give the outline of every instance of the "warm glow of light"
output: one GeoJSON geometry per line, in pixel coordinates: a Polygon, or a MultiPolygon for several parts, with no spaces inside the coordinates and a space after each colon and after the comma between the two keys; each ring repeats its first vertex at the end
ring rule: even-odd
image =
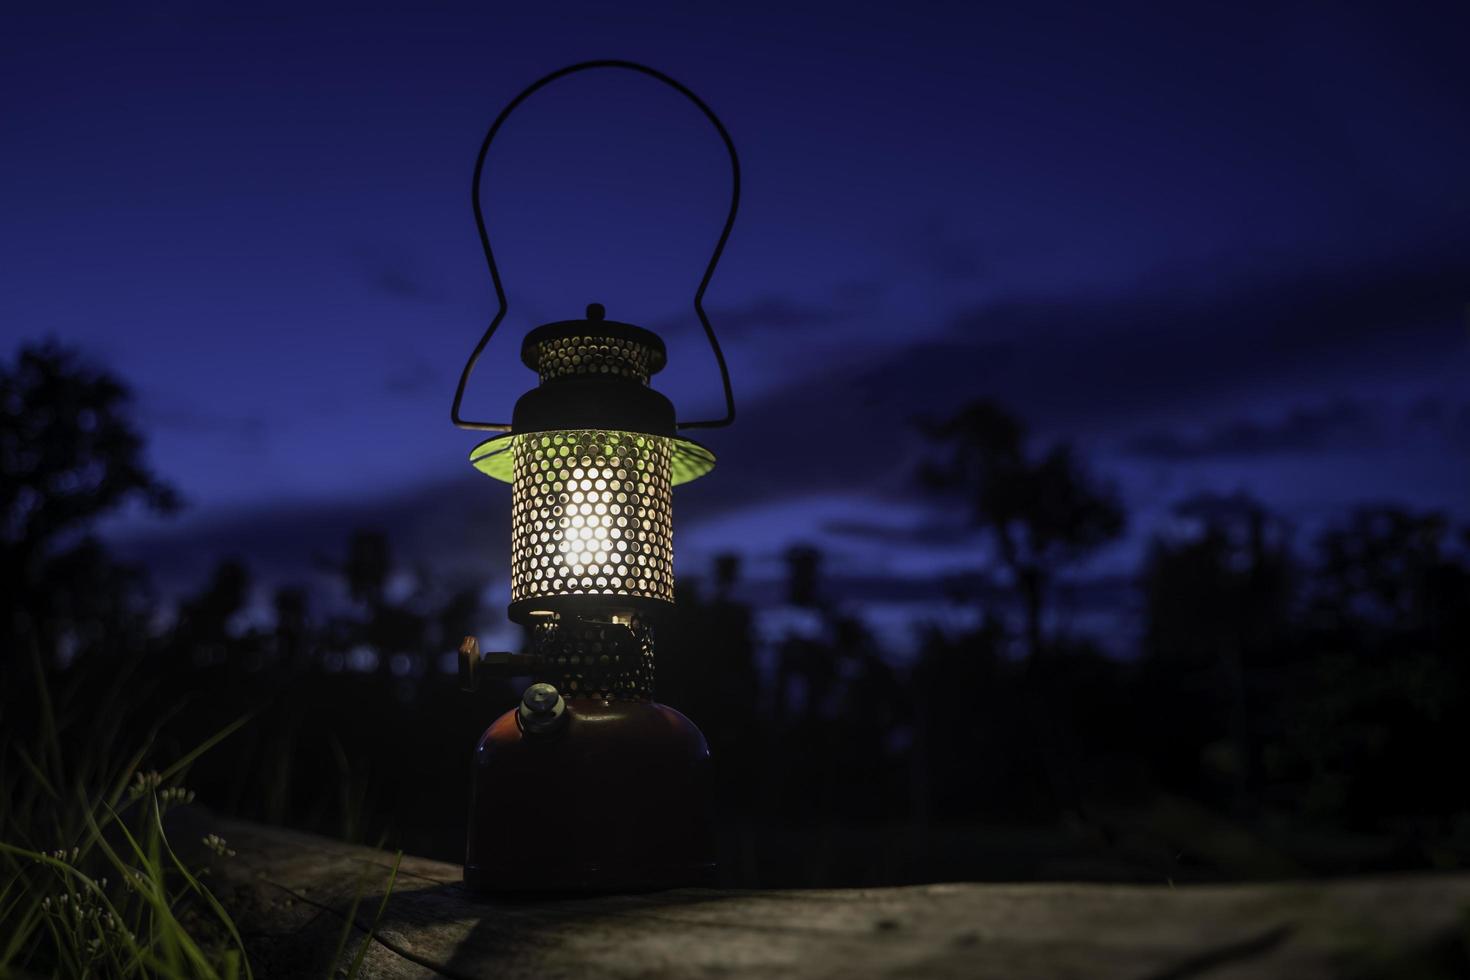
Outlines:
{"type": "Polygon", "coordinates": [[[672,599],[671,459],[673,442],[670,438],[601,430],[572,430],[513,436],[512,600],[538,596],[581,594],[633,595],[672,599]]]}

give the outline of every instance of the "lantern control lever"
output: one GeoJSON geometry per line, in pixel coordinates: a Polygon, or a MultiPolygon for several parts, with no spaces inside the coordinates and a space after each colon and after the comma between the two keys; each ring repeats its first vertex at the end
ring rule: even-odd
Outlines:
{"type": "Polygon", "coordinates": [[[488,676],[505,678],[532,675],[540,672],[544,665],[543,658],[532,655],[521,655],[504,652],[481,653],[477,638],[466,635],[458,650],[459,681],[462,689],[468,691],[476,691],[480,676],[488,676]]]}

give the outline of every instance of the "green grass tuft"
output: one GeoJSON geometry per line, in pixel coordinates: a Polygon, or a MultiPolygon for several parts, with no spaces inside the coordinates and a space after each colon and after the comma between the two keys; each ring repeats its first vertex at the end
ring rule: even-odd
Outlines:
{"type": "MultiPolygon", "coordinates": [[[[243,938],[226,907],[204,882],[207,870],[191,866],[180,857],[164,826],[169,809],[193,802],[194,794],[182,785],[192,763],[247,722],[248,715],[231,723],[159,771],[142,768],[164,719],[159,719],[142,745],[128,755],[118,752],[118,718],[106,715],[59,721],[44,672],[33,658],[35,685],[35,733],[25,742],[7,722],[0,744],[0,931],[0,979],[12,977],[254,979],[243,938]]],[[[222,838],[210,833],[199,843],[223,860],[235,855],[222,838]]],[[[333,974],[356,977],[367,951],[365,942],[348,969],[338,971],[334,956],[333,974]]],[[[370,942],[396,878],[397,863],[367,938],[370,942]]]]}

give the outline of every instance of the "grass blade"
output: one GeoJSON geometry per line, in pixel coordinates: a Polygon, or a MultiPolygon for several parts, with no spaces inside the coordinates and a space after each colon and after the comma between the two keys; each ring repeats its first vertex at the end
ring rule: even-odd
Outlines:
{"type": "MultiPolygon", "coordinates": [[[[164,835],[161,820],[161,815],[155,811],[155,818],[158,823],[159,838],[166,852],[174,865],[195,893],[204,898],[231,936],[242,959],[245,952],[243,940],[232,918],[209,889],[202,884],[189,870],[178,857],[164,835]]],[[[244,960],[244,967],[248,980],[254,980],[248,961],[244,960]]],[[[232,968],[237,974],[240,963],[235,961],[232,968]]]]}
{"type": "Polygon", "coordinates": [[[161,773],[161,780],[166,781],[182,772],[198,758],[221,741],[244,725],[253,717],[254,712],[243,715],[227,725],[171,765],[161,773]]]}
{"type": "Polygon", "coordinates": [[[344,923],[338,942],[328,969],[326,980],[335,980],[338,965],[348,937],[355,926],[356,916],[362,897],[368,871],[364,870],[358,879],[353,900],[344,923]]]}
{"type": "Polygon", "coordinates": [[[52,785],[50,781],[39,766],[22,747],[16,745],[15,750],[17,755],[27,769],[37,782],[55,802],[60,802],[60,796],[52,785]]]}
{"type": "Polygon", "coordinates": [[[402,856],[402,851],[398,851],[384,893],[377,910],[372,924],[367,933],[367,937],[357,952],[348,974],[349,980],[357,976],[369,945],[373,940],[382,916],[393,890],[402,856]]]}

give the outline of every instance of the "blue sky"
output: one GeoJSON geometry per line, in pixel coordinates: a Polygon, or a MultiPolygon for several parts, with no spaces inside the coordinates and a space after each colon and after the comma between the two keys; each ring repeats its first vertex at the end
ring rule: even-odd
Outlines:
{"type": "MultiPolygon", "coordinates": [[[[1029,422],[1040,440],[1072,439],[1130,503],[1135,531],[1096,566],[1099,575],[1127,569],[1172,502],[1199,490],[1252,492],[1307,528],[1361,501],[1390,499],[1470,515],[1470,69],[1465,5],[739,4],[319,5],[237,8],[169,2],[0,14],[0,324],[5,348],[48,335],[73,344],[132,382],[154,462],[191,503],[180,519],[127,518],[110,533],[175,583],[192,580],[221,551],[236,550],[273,575],[303,574],[357,522],[382,523],[414,560],[504,589],[508,495],[464,463],[474,438],[446,421],[455,377],[494,306],[468,207],[468,174],[485,125],[523,84],[565,63],[601,56],[646,61],[691,85],[722,115],[742,151],[745,206],[707,301],[730,358],[742,418],[709,438],[721,467],[677,497],[680,567],[699,571],[717,550],[741,549],[754,577],[775,576],[782,547],[799,539],[822,544],[835,574],[913,581],[974,567],[984,556],[914,492],[915,417],[939,416],[976,397],[998,398],[1029,422]]],[[[608,72],[561,82],[524,106],[494,146],[484,196],[512,310],[467,402],[471,411],[501,416],[534,378],[515,357],[524,330],[603,301],[612,317],[659,329],[671,350],[662,385],[687,417],[718,409],[718,381],[688,304],[723,212],[728,178],[719,142],[694,110],[645,78],[608,72]]]]}

